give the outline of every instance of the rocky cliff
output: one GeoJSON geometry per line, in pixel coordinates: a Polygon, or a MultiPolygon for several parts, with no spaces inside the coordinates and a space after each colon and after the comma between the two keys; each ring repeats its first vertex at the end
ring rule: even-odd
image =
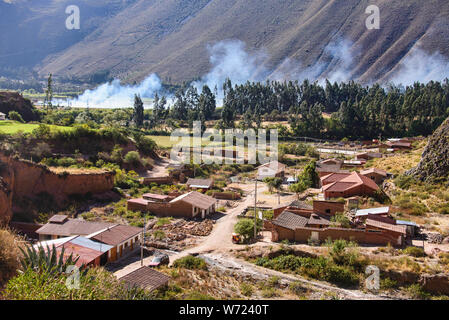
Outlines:
{"type": "Polygon", "coordinates": [[[16,208],[20,208],[25,202],[33,204],[37,206],[43,204],[39,202],[52,200],[50,205],[54,205],[56,209],[63,209],[67,204],[70,196],[92,194],[100,194],[105,193],[113,189],[114,185],[114,172],[105,171],[80,173],[73,174],[65,172],[59,173],[49,170],[47,167],[27,161],[12,158],[3,154],[0,154],[1,171],[0,176],[0,218],[4,221],[10,219],[16,208]],[[44,199],[41,195],[45,195],[44,199]]]}
{"type": "Polygon", "coordinates": [[[428,144],[423,153],[422,158],[418,166],[408,171],[407,174],[413,176],[422,181],[430,182],[443,181],[447,181],[449,177],[449,117],[434,133],[430,138],[428,144]]]}

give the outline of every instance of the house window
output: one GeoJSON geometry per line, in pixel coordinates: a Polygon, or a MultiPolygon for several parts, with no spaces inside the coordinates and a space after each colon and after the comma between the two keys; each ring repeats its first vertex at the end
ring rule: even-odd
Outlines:
{"type": "Polygon", "coordinates": [[[325,211],[328,215],[329,213],[330,215],[331,211],[330,209],[326,209],[325,211]]]}

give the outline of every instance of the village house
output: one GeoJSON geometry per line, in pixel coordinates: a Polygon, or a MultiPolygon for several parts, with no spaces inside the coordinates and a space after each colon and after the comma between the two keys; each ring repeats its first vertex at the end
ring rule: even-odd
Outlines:
{"type": "Polygon", "coordinates": [[[393,140],[392,141],[388,141],[386,144],[388,147],[396,151],[397,150],[408,150],[412,149],[412,145],[411,142],[398,140],[399,141],[393,140]]]}
{"type": "Polygon", "coordinates": [[[313,210],[314,212],[328,217],[330,216],[334,216],[338,213],[344,213],[345,211],[345,204],[344,202],[332,201],[324,201],[314,200],[313,203],[313,210]]]}
{"type": "Polygon", "coordinates": [[[272,241],[281,241],[286,240],[301,243],[308,243],[311,241],[321,243],[329,239],[333,240],[342,239],[350,241],[355,241],[360,244],[375,245],[386,245],[390,244],[396,247],[403,247],[407,240],[407,231],[405,226],[395,225],[372,219],[367,219],[365,226],[357,228],[347,228],[333,227],[329,220],[317,214],[311,214],[308,219],[302,215],[288,211],[284,211],[278,217],[273,220],[271,225],[272,241]]]}
{"type": "Polygon", "coordinates": [[[140,246],[142,239],[142,233],[143,229],[136,227],[120,225],[114,225],[116,226],[109,227],[105,229],[87,236],[87,238],[92,240],[112,247],[108,252],[107,260],[112,262],[117,260],[121,258],[127,254],[131,252],[140,246]]]}
{"type": "Polygon", "coordinates": [[[6,114],[5,114],[1,112],[0,113],[0,121],[2,121],[6,120],[6,114]]]}
{"type": "Polygon", "coordinates": [[[48,223],[39,228],[36,232],[39,236],[39,240],[42,241],[72,236],[86,236],[114,225],[113,223],[101,222],[91,222],[83,220],[77,219],[72,219],[65,215],[55,215],[49,219],[48,223]]]}
{"type": "Polygon", "coordinates": [[[142,198],[145,200],[156,202],[168,202],[174,199],[175,198],[168,195],[162,195],[158,194],[146,193],[147,194],[143,194],[142,198]]]}
{"type": "Polygon", "coordinates": [[[366,164],[366,160],[344,160],[343,163],[342,168],[352,168],[361,167],[365,165],[366,164]]]}
{"type": "Polygon", "coordinates": [[[381,185],[388,176],[388,173],[385,171],[380,169],[374,168],[369,168],[371,169],[364,170],[360,172],[360,174],[369,178],[375,182],[376,184],[381,185]]]}
{"type": "Polygon", "coordinates": [[[149,292],[156,290],[160,288],[168,285],[170,277],[147,266],[143,266],[118,279],[127,284],[130,289],[135,287],[143,289],[149,292]]]}
{"type": "Polygon", "coordinates": [[[326,200],[333,198],[337,198],[341,197],[345,198],[353,196],[370,196],[374,194],[380,190],[377,184],[372,180],[364,176],[357,172],[353,172],[350,174],[334,174],[321,178],[322,189],[324,196],[326,200]]]}
{"type": "Polygon", "coordinates": [[[216,208],[216,199],[198,192],[194,191],[181,195],[174,199],[166,202],[148,200],[143,198],[139,199],[132,199],[127,201],[128,210],[134,211],[149,212],[155,215],[165,217],[167,216],[174,217],[195,218],[199,216],[203,219],[207,216],[215,212],[216,208]]]}
{"type": "Polygon", "coordinates": [[[112,248],[112,246],[102,244],[81,236],[73,236],[69,237],[40,242],[33,246],[37,250],[41,247],[46,251],[47,249],[55,247],[58,259],[64,249],[64,255],[63,260],[65,261],[68,257],[72,255],[73,259],[78,259],[75,266],[81,267],[82,265],[87,266],[101,266],[106,264],[108,260],[108,253],[112,248]]]}
{"type": "Polygon", "coordinates": [[[407,230],[406,226],[400,225],[395,225],[388,223],[371,219],[367,219],[365,223],[366,227],[366,232],[374,234],[375,233],[382,233],[386,234],[390,237],[396,239],[396,243],[391,243],[391,245],[400,247],[405,245],[406,238],[407,234],[407,230]]]}
{"type": "Polygon", "coordinates": [[[214,182],[212,179],[201,179],[189,178],[186,184],[189,189],[191,190],[204,191],[202,192],[207,191],[213,188],[214,182]]]}
{"type": "Polygon", "coordinates": [[[382,153],[376,152],[363,152],[365,153],[360,153],[356,155],[356,160],[364,160],[368,161],[369,160],[378,158],[382,158],[382,153]]]}
{"type": "Polygon", "coordinates": [[[257,168],[258,172],[258,180],[262,180],[269,177],[275,177],[284,178],[285,174],[286,165],[283,164],[277,161],[272,161],[268,163],[263,165],[262,165],[257,168]]]}
{"type": "Polygon", "coordinates": [[[343,161],[336,159],[326,159],[328,160],[323,160],[317,163],[316,170],[317,173],[320,178],[324,176],[326,176],[332,173],[349,173],[349,171],[347,171],[341,170],[343,163],[343,161]]]}
{"type": "Polygon", "coordinates": [[[111,223],[91,222],[75,219],[70,219],[64,215],[54,215],[49,222],[36,231],[39,234],[40,242],[50,240],[55,244],[61,245],[67,243],[65,247],[70,246],[70,250],[83,257],[83,262],[89,257],[96,257],[88,262],[98,265],[99,261],[96,261],[97,258],[106,259],[100,262],[102,265],[108,261],[114,261],[121,257],[126,250],[131,251],[135,248],[140,245],[142,228],[115,224],[111,223]],[[97,253],[91,251],[96,249],[97,253]],[[98,256],[98,252],[103,253],[98,256]],[[103,256],[106,251],[107,255],[103,256]]]}

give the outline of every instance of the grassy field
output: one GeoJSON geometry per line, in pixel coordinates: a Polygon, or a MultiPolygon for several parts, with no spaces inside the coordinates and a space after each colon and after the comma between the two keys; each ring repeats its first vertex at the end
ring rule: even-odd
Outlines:
{"type": "MultiPolygon", "coordinates": [[[[172,148],[174,145],[182,143],[180,138],[176,139],[173,140],[175,141],[170,141],[170,136],[161,136],[149,135],[148,137],[154,140],[160,148],[172,148]]],[[[208,143],[203,143],[202,145],[203,147],[208,146],[215,146],[220,144],[220,142],[212,142],[208,143]]],[[[191,145],[193,145],[193,137],[189,140],[191,141],[191,145]]],[[[225,143],[223,143],[223,148],[227,148],[225,143]]]]}
{"type": "MultiPolygon", "coordinates": [[[[31,124],[23,123],[12,121],[0,121],[0,131],[1,133],[10,134],[14,134],[20,131],[24,132],[25,133],[30,133],[40,125],[38,124],[31,124]]],[[[56,126],[52,125],[51,127],[52,129],[65,130],[72,130],[72,128],[70,127],[56,126]]]]}

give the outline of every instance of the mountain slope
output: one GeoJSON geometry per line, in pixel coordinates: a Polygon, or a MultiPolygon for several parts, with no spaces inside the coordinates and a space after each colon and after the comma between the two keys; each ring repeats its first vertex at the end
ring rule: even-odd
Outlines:
{"type": "MultiPolygon", "coordinates": [[[[398,69],[401,61],[414,49],[419,47],[430,53],[437,51],[449,57],[449,44],[444,40],[449,38],[449,3],[445,0],[407,0],[379,0],[375,1],[357,0],[138,0],[117,2],[112,14],[102,17],[101,23],[91,23],[89,28],[80,30],[81,35],[64,41],[60,47],[54,46],[43,60],[41,54],[34,60],[41,60],[37,69],[42,76],[50,72],[63,76],[83,76],[107,70],[113,75],[129,81],[141,80],[151,73],[156,72],[165,80],[170,78],[175,82],[192,79],[203,75],[211,68],[208,47],[219,41],[230,39],[238,39],[245,42],[249,51],[265,52],[265,65],[276,73],[285,73],[292,63],[295,67],[319,66],[315,75],[328,75],[343,65],[345,73],[363,81],[387,79],[391,72],[398,69]],[[377,4],[381,11],[381,30],[369,30],[365,27],[366,7],[371,4],[377,4]],[[329,44],[336,44],[333,49],[340,54],[331,54],[328,49],[329,44]],[[347,50],[341,43],[349,43],[347,50]],[[345,61],[346,55],[352,58],[345,61]],[[287,57],[291,62],[286,64],[287,57]]],[[[86,12],[93,17],[98,13],[87,7],[86,12]]],[[[82,26],[85,19],[82,8],[82,26]]],[[[61,1],[47,1],[55,4],[61,1]]]]}

